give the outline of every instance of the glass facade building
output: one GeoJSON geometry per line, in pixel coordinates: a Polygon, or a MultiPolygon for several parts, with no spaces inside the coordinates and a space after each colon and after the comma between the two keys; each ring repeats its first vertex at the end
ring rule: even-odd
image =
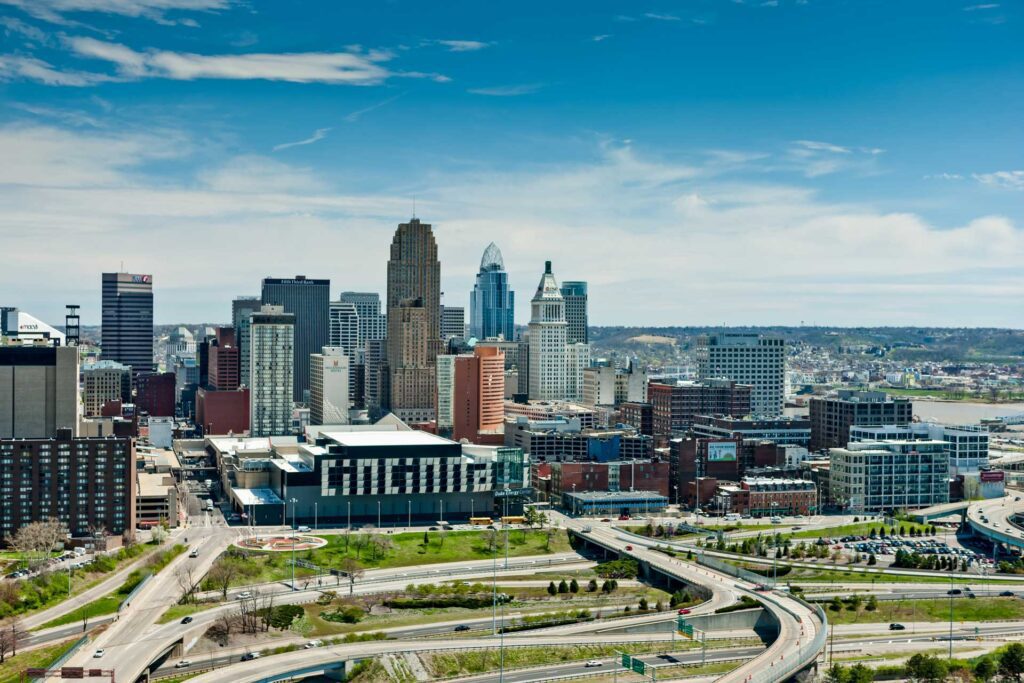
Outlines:
{"type": "Polygon", "coordinates": [[[494,242],[488,245],[482,257],[480,267],[470,299],[470,336],[481,340],[489,338],[500,337],[509,341],[514,340],[514,292],[510,290],[501,252],[494,242]]]}

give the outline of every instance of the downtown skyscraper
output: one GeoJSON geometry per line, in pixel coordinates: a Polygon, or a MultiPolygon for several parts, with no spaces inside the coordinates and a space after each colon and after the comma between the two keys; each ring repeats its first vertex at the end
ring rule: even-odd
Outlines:
{"type": "Polygon", "coordinates": [[[282,306],[284,311],[294,315],[294,358],[293,401],[305,402],[310,386],[310,355],[329,345],[329,293],[330,281],[326,279],[310,279],[302,275],[287,279],[265,278],[262,284],[261,300],[263,305],[269,304],[282,306]]]}
{"type": "Polygon", "coordinates": [[[153,303],[152,276],[148,274],[102,273],[102,310],[101,349],[102,359],[114,361],[131,367],[133,378],[154,372],[153,303]]]}
{"type": "Polygon", "coordinates": [[[432,420],[435,416],[435,360],[442,347],[440,324],[440,268],[436,243],[431,226],[414,218],[408,223],[400,224],[394,235],[387,267],[387,363],[389,383],[389,409],[402,420],[417,422],[432,420]]]}
{"type": "Polygon", "coordinates": [[[588,320],[588,286],[586,281],[563,281],[561,288],[561,293],[565,302],[565,308],[567,328],[567,340],[568,344],[589,343],[588,320]]]}
{"type": "Polygon", "coordinates": [[[474,287],[470,297],[470,336],[480,340],[500,337],[507,341],[514,340],[514,292],[509,288],[508,277],[500,250],[495,243],[491,242],[484,251],[474,287]]]}
{"type": "Polygon", "coordinates": [[[296,316],[285,311],[282,306],[264,305],[259,311],[252,314],[250,333],[250,361],[252,385],[250,389],[250,434],[255,437],[284,435],[290,433],[293,401],[294,356],[293,352],[296,316]]]}
{"type": "Polygon", "coordinates": [[[546,261],[544,272],[531,303],[531,320],[529,324],[528,359],[528,394],[530,400],[565,400],[567,390],[567,336],[565,313],[565,302],[551,268],[551,261],[546,261]]]}

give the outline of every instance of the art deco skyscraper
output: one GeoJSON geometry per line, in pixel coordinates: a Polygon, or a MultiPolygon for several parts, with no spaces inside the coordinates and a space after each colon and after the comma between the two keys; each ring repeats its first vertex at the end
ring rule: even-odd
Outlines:
{"type": "Polygon", "coordinates": [[[131,367],[133,378],[143,374],[152,374],[155,370],[154,361],[152,276],[147,274],[102,273],[102,308],[101,351],[102,359],[114,361],[131,367]]]}
{"type": "Polygon", "coordinates": [[[387,361],[390,393],[389,409],[402,420],[414,422],[432,420],[435,416],[435,371],[436,357],[443,347],[440,332],[440,266],[437,255],[437,246],[430,226],[414,218],[408,223],[400,224],[393,239],[387,270],[387,361]]]}
{"type": "Polygon", "coordinates": [[[508,341],[514,340],[514,293],[510,290],[501,252],[493,241],[485,249],[470,300],[470,336],[482,339],[501,337],[508,341]]]}
{"type": "Polygon", "coordinates": [[[529,400],[562,400],[566,398],[567,384],[567,328],[565,316],[565,302],[557,282],[552,273],[551,262],[547,260],[544,272],[531,303],[531,320],[529,324],[529,400]]]}

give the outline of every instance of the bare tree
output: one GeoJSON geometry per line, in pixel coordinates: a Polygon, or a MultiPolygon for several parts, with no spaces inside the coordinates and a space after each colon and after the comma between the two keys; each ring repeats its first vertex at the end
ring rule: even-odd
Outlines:
{"type": "Polygon", "coordinates": [[[187,603],[194,601],[194,594],[197,586],[196,573],[194,566],[190,563],[186,563],[179,566],[175,572],[175,576],[183,597],[184,602],[187,603]]]}
{"type": "Polygon", "coordinates": [[[254,634],[260,631],[260,617],[259,613],[260,599],[260,592],[254,589],[248,597],[239,600],[239,625],[242,633],[249,634],[254,634]]]}
{"type": "Polygon", "coordinates": [[[261,600],[261,606],[259,610],[259,614],[262,625],[262,630],[265,632],[269,631],[271,624],[271,619],[273,615],[274,605],[274,597],[272,593],[270,593],[261,600]]]}
{"type": "Polygon", "coordinates": [[[365,571],[361,564],[356,560],[352,558],[346,558],[341,561],[341,571],[345,573],[350,583],[350,595],[354,594],[354,585],[356,580],[364,576],[365,571]]]}
{"type": "Polygon", "coordinates": [[[226,600],[228,590],[238,573],[238,567],[237,563],[224,556],[216,562],[207,574],[206,579],[220,590],[222,595],[222,600],[226,600]]]}
{"type": "Polygon", "coordinates": [[[496,549],[498,536],[498,532],[494,529],[490,529],[485,531],[484,538],[487,544],[488,548],[488,552],[493,554],[496,549]]]}
{"type": "Polygon", "coordinates": [[[17,619],[13,618],[0,623],[0,663],[3,663],[7,656],[13,656],[17,655],[17,649],[27,636],[27,632],[22,629],[20,622],[17,619]]]}
{"type": "Polygon", "coordinates": [[[137,544],[138,540],[134,530],[130,529],[126,529],[122,535],[122,541],[125,548],[129,548],[137,544]]]}
{"type": "Polygon", "coordinates": [[[49,553],[56,546],[64,541],[67,535],[67,528],[55,518],[44,521],[32,522],[22,527],[9,539],[12,546],[18,551],[28,556],[36,556],[34,561],[38,562],[44,555],[49,553]]]}

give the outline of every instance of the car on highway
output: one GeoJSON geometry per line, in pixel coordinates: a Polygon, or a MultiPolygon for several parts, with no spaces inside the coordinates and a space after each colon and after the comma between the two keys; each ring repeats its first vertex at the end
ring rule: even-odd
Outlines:
{"type": "Polygon", "coordinates": [[[603,522],[608,523],[606,522],[611,522],[611,519],[609,518],[603,518],[599,521],[603,522]]]}
{"type": "Polygon", "coordinates": [[[683,608],[678,610],[678,614],[681,615],[691,614],[691,609],[687,608],[683,608]]]}
{"type": "Polygon", "coordinates": [[[889,630],[894,631],[900,630],[904,630],[906,629],[905,625],[898,623],[890,623],[889,626],[889,630]]]}
{"type": "Polygon", "coordinates": [[[603,666],[603,662],[599,660],[589,660],[584,664],[585,668],[592,668],[599,667],[603,666]]]}
{"type": "Polygon", "coordinates": [[[186,668],[190,666],[191,666],[191,662],[188,660],[180,660],[175,664],[175,668],[186,668]]]}
{"type": "Polygon", "coordinates": [[[240,661],[249,661],[257,659],[261,656],[259,652],[247,652],[241,656],[240,661]]]}
{"type": "Polygon", "coordinates": [[[631,545],[626,545],[625,548],[626,551],[631,551],[633,550],[633,546],[631,545]]]}
{"type": "Polygon", "coordinates": [[[101,658],[103,657],[105,653],[105,649],[100,648],[95,651],[93,655],[93,658],[101,658]]]}
{"type": "Polygon", "coordinates": [[[323,641],[318,639],[314,639],[306,643],[304,646],[305,649],[311,649],[323,646],[323,641]]]}
{"type": "Polygon", "coordinates": [[[955,596],[956,595],[961,595],[963,591],[960,589],[951,589],[947,591],[947,595],[955,596]]]}
{"type": "Polygon", "coordinates": [[[238,600],[248,599],[252,597],[252,593],[248,591],[247,591],[240,593],[235,596],[235,599],[238,600]]]}
{"type": "Polygon", "coordinates": [[[463,632],[471,630],[471,626],[464,624],[459,624],[461,625],[457,625],[454,629],[455,632],[463,632]]]}
{"type": "Polygon", "coordinates": [[[182,624],[189,624],[193,622],[194,618],[191,616],[186,616],[179,622],[182,624]]]}
{"type": "Polygon", "coordinates": [[[999,596],[1004,597],[1015,597],[1015,593],[1012,591],[1007,590],[999,593],[999,596]]]}

